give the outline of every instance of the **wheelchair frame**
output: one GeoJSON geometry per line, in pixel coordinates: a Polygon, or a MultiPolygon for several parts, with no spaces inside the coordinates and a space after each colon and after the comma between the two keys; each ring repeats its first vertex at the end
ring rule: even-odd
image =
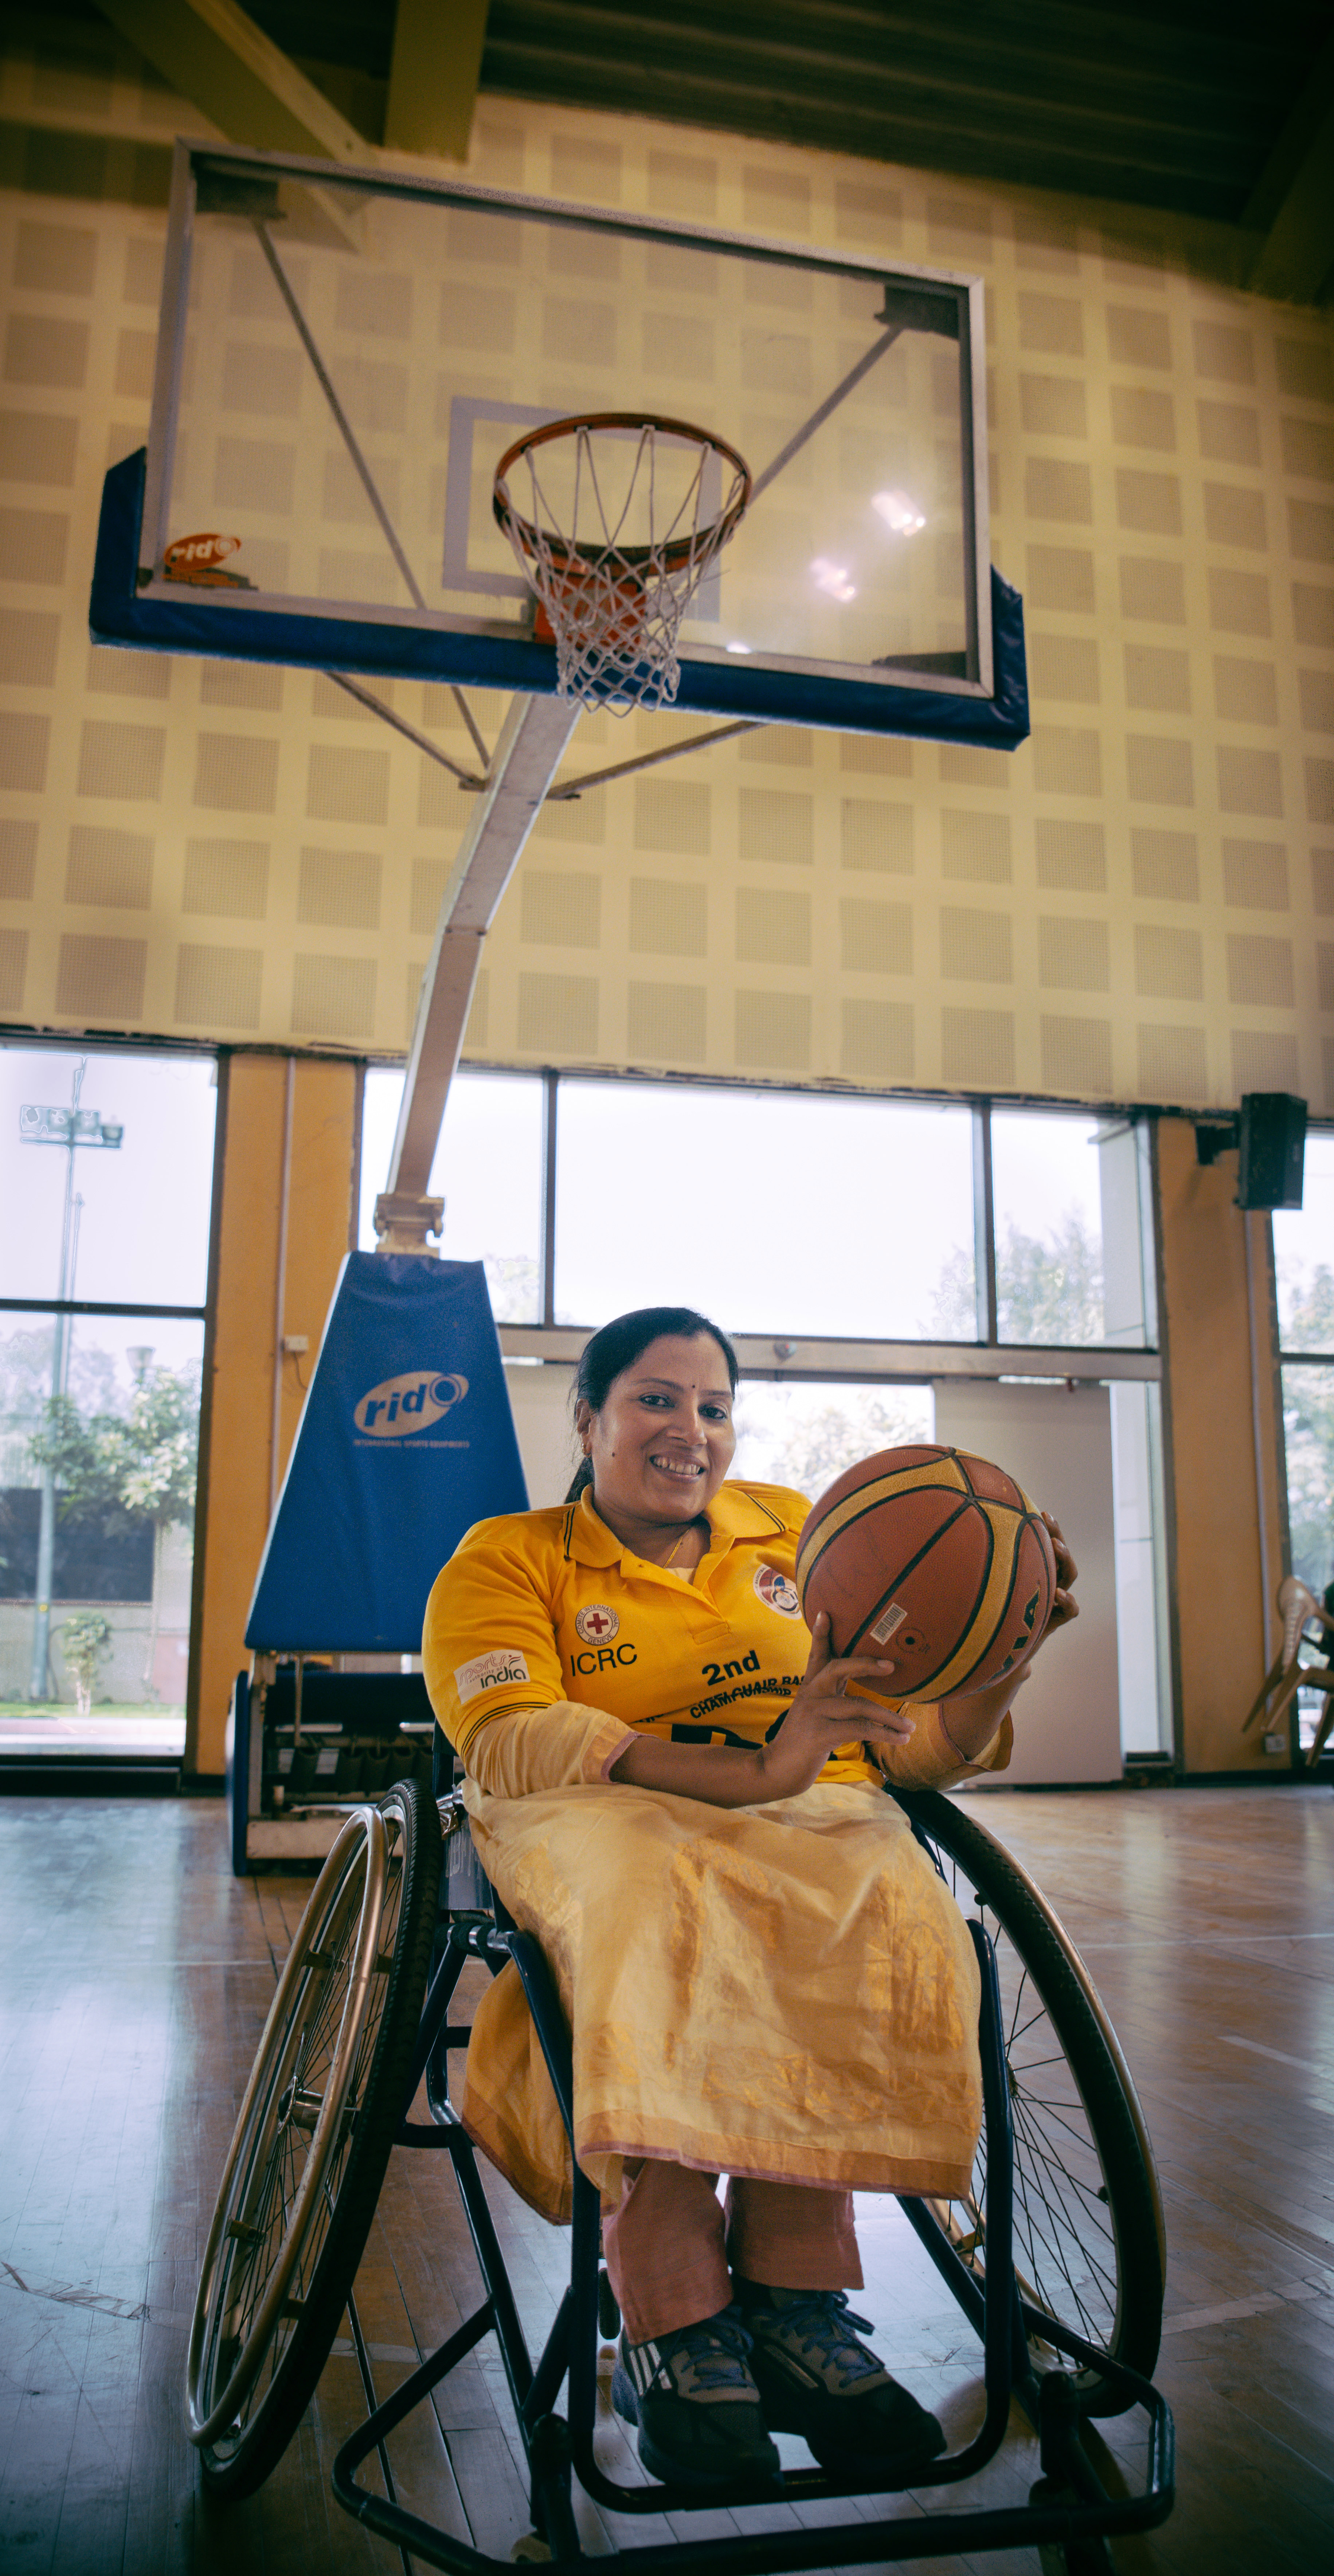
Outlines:
{"type": "MultiPolygon", "coordinates": [[[[590,2565],[573,2508],[572,2479],[594,2503],[626,2517],[754,2506],[754,2489],[711,2486],[706,2493],[654,2483],[627,2485],[607,2475],[596,2458],[600,2197],[573,2157],[573,2054],[556,1990],[538,1939],[517,1926],[485,1882],[465,1834],[460,1800],[441,1801],[447,1857],[459,1860],[464,1906],[441,1891],[446,1930],[422,2008],[405,2089],[401,2088],[408,2032],[394,2037],[395,2089],[385,2104],[393,2144],[450,2155],[485,2291],[475,2312],[380,2405],[351,2287],[345,2301],[368,2409],[367,2421],[338,2451],[331,2478],[339,2505],[402,2553],[454,2576],[492,2576],[508,2565],[410,2513],[396,2498],[387,2439],[487,2334],[495,2334],[529,2471],[533,2542],[515,2553],[546,2556],[567,2576],[590,2565]],[[472,2144],[448,2096],[449,2053],[466,2047],[471,2030],[447,2017],[460,1975],[470,1959],[496,1973],[512,1959],[522,1983],[571,2147],[573,2174],[571,2277],[546,2344],[534,2363],[527,2344],[472,2144]],[[393,2102],[412,2104],[424,2076],[430,2121],[393,2120],[393,2102]],[[360,2483],[357,2472],[378,2451],[386,2494],[360,2483]],[[568,2414],[554,2411],[568,2379],[568,2414]]],[[[782,2500],[795,2504],[961,2484],[997,2456],[1015,2399],[1037,2431],[1042,2476],[1027,2504],[803,2527],[618,2547],[598,2558],[635,2576],[768,2576],[768,2571],[877,2563],[1045,2543],[1075,2553],[1079,2567],[1110,2566],[1102,2539],[1157,2526],[1173,2506],[1173,2425],[1166,2402],[1144,2376],[1024,2296],[1013,2262],[1014,2140],[1002,2005],[993,1946],[983,1924],[968,1921],[982,1979],[980,2031],[986,2152],[982,2282],[923,2199],[898,2195],[908,2221],[982,2342],[985,2409],[981,2427],[963,2448],[899,2476],[800,2468],[784,2472],[782,2500]],[[1107,2412],[1139,2407],[1147,2421],[1146,2474],[1139,2494],[1110,2493],[1082,2442],[1084,2402],[1070,2369],[1035,2367],[1034,2340],[1088,2372],[1116,2402],[1107,2412]]],[[[935,1847],[904,1799],[914,1834],[941,1866],[935,1847]]],[[[192,2355],[208,2295],[206,2262],[192,2355]]],[[[379,1818],[363,1810],[371,1846],[379,1818]]],[[[339,2100],[331,2115],[345,2125],[350,2115],[339,2100]]]]}
{"type": "MultiPolygon", "coordinates": [[[[559,2571],[588,2567],[570,2498],[572,2474],[592,2500],[621,2514],[665,2514],[755,2503],[743,2488],[696,2491],[654,2484],[630,2486],[607,2476],[595,2459],[600,2197],[574,2160],[573,2050],[540,1942],[514,1924],[497,1896],[493,1922],[453,1923],[425,2003],[413,2069],[412,2096],[424,2075],[432,2125],[404,2121],[398,2144],[450,2154],[487,2294],[474,2314],[381,2405],[375,2405],[364,2341],[354,2322],[354,2338],[372,2412],[334,2459],[333,2493],[367,2528],[452,2576],[479,2576],[504,2564],[434,2528],[396,2502],[358,2483],[356,2471],[376,2449],[387,2472],[387,2438],[489,2331],[495,2333],[530,2471],[533,2522],[559,2571]],[[469,2029],[448,2023],[449,2004],[469,1956],[496,1970],[512,1959],[520,1977],[570,2143],[573,2172],[571,2281],[537,2364],[530,2357],[472,2146],[444,2087],[449,2051],[467,2046],[469,2029]],[[568,2377],[568,2419],[552,2411],[568,2377]]],[[[1038,2432],[1043,2479],[1057,2492],[1039,2504],[834,2525],[630,2547],[595,2563],[624,2566],[630,2576],[677,2576],[708,2567],[711,2576],[741,2576],[1048,2543],[1067,2546],[1150,2528],[1165,2519],[1173,2503],[1174,2441],[1170,2410],[1151,2384],[1021,2298],[1013,2266],[1013,2139],[999,1988],[992,1944],[983,1926],[969,1922],[983,1985],[980,2036],[987,2139],[985,2282],[980,2286],[916,2197],[900,2196],[906,2217],[983,2343],[985,2404],[983,2424],[963,2450],[913,2470],[909,2481],[811,2468],[785,2472],[785,2497],[793,2503],[962,2483],[988,2465],[1000,2448],[1015,2397],[1038,2432]],[[1081,2444],[1081,2417],[1066,2371],[1035,2372],[1030,2357],[1030,2335],[1109,2376],[1149,2418],[1147,2476],[1140,2496],[1111,2496],[1081,2444]]]]}

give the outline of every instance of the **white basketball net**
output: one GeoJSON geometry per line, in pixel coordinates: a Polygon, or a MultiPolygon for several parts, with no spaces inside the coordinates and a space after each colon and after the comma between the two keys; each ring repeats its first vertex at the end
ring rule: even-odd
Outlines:
{"type": "Polygon", "coordinates": [[[630,429],[575,422],[553,439],[524,448],[496,484],[496,512],[556,644],[559,696],[620,713],[671,705],[680,682],[679,633],[694,594],[736,525],[748,493],[748,478],[739,461],[715,447],[706,436],[649,422],[630,429]],[[522,476],[528,487],[524,505],[517,504],[509,485],[522,476]]]}

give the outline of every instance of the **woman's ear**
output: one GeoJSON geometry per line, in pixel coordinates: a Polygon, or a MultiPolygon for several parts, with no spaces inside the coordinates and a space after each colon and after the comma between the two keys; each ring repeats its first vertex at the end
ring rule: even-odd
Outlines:
{"type": "Polygon", "coordinates": [[[591,1444],[591,1425],[593,1417],[593,1410],[587,1399],[582,1397],[576,1400],[574,1415],[574,1428],[583,1456],[589,1456],[591,1444]]]}

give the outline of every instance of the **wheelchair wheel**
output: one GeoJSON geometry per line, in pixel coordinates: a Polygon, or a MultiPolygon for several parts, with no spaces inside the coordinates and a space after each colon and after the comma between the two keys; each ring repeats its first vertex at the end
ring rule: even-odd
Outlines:
{"type": "Polygon", "coordinates": [[[275,2466],[304,2413],[331,2347],[360,2261],[401,2119],[429,1964],[440,1869],[440,1836],[435,1806],[411,1778],[349,1814],[323,1867],[282,1973],[231,2144],[209,2236],[192,2325],[187,2376],[187,2428],[211,2488],[234,2499],[251,2493],[275,2466]]]}
{"type": "MultiPolygon", "coordinates": [[[[1015,2152],[1014,2259],[1022,2297],[1129,2367],[1150,2377],[1159,2348],[1166,2256],[1161,2196],[1146,2125],[1124,2057],[1092,1981],[1052,1909],[1022,1867],[982,1826],[937,1792],[900,1794],[911,1822],[964,1911],[974,1910],[993,1940],[999,1973],[1015,2152]]],[[[969,2269],[980,2278],[985,2268],[985,2136],[966,2198],[925,2204],[969,2269]]],[[[1085,2413],[1111,2416],[1129,2402],[1092,2369],[1074,2373],[1085,2413]]],[[[1043,2366],[1056,2365],[1054,2349],[1042,2347],[1043,2366]]]]}

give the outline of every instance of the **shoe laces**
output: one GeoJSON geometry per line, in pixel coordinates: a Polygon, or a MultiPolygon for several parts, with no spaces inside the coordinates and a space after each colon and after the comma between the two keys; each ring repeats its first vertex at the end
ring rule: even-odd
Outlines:
{"type": "Polygon", "coordinates": [[[855,2331],[872,2332],[872,2321],[850,2310],[846,2290],[788,2293],[780,2307],[761,2308],[758,2312],[766,2327],[776,2327],[799,2338],[802,2354],[814,2348],[823,2364],[837,2365],[845,2382],[883,2373],[883,2365],[857,2341],[855,2331]]]}
{"type": "Polygon", "coordinates": [[[655,2338],[666,2363],[680,2355],[691,2363],[699,2392],[748,2388],[752,2385],[746,2359],[753,2346],[754,2337],[743,2322],[741,2308],[734,2303],[712,2317],[673,2332],[671,2336],[655,2338]]]}

